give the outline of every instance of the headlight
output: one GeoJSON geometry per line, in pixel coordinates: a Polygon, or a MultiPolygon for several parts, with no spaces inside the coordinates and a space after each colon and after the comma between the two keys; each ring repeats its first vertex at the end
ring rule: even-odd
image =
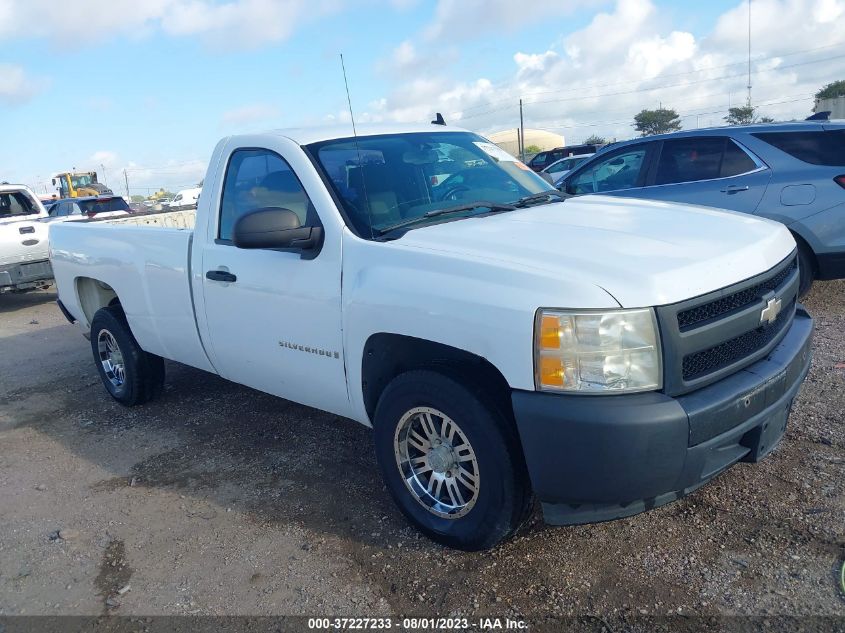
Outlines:
{"type": "Polygon", "coordinates": [[[661,356],[655,314],[650,308],[631,310],[595,311],[576,311],[541,309],[536,314],[534,349],[536,389],[547,391],[569,391],[585,393],[608,392],[633,392],[659,389],[662,385],[661,356]]]}

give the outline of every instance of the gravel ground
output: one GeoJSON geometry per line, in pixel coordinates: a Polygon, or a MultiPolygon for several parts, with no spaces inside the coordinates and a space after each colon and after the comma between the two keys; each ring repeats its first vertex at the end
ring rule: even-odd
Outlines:
{"type": "Polygon", "coordinates": [[[538,626],[559,616],[578,615],[608,627],[647,616],[751,615],[832,616],[823,626],[845,627],[845,596],[838,590],[838,575],[845,553],[845,282],[817,283],[805,304],[816,319],[815,359],[779,449],[758,465],[740,464],[685,499],[643,515],[604,524],[567,528],[546,528],[537,513],[520,537],[486,554],[448,551],[415,534],[392,505],[378,477],[368,429],[337,417],[268,396],[171,362],[164,397],[142,408],[124,409],[109,399],[95,372],[88,343],[57,311],[51,291],[0,298],[0,614],[249,615],[297,614],[355,616],[445,615],[518,617],[538,626]]]}

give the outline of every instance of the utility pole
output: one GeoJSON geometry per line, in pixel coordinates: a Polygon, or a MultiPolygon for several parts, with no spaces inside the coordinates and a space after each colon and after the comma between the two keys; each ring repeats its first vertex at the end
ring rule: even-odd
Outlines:
{"type": "Polygon", "coordinates": [[[99,164],[103,175],[103,184],[107,186],[108,186],[106,175],[106,170],[103,164],[99,164]]]}
{"type": "Polygon", "coordinates": [[[750,108],[752,102],[751,95],[752,86],[751,83],[751,0],[748,0],[748,63],[747,100],[747,104],[750,108]]]}
{"type": "Polygon", "coordinates": [[[126,191],[127,202],[131,201],[130,192],[128,181],[128,178],[127,173],[125,168],[123,171],[125,181],[126,191]]]}
{"type": "Polygon", "coordinates": [[[524,127],[523,106],[523,102],[521,97],[519,101],[520,117],[520,158],[522,162],[525,162],[525,144],[524,127]]]}

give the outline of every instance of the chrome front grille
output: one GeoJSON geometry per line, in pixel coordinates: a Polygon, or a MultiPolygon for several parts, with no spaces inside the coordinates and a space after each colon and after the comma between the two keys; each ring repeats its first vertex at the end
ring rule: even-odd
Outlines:
{"type": "Polygon", "coordinates": [[[664,391],[671,395],[680,395],[714,382],[766,356],[782,338],[794,318],[797,300],[799,278],[796,254],[794,253],[765,273],[715,292],[676,304],[657,308],[664,353],[664,391]],[[781,309],[772,322],[765,322],[761,317],[770,300],[779,300],[781,309]]]}

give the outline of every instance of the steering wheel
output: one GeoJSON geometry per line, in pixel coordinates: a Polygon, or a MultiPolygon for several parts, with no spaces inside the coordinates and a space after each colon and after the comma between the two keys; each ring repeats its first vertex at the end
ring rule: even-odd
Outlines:
{"type": "Polygon", "coordinates": [[[458,184],[449,188],[440,196],[440,200],[443,201],[449,200],[456,201],[459,199],[456,196],[457,194],[462,192],[469,191],[470,187],[465,184],[458,184]]]}

